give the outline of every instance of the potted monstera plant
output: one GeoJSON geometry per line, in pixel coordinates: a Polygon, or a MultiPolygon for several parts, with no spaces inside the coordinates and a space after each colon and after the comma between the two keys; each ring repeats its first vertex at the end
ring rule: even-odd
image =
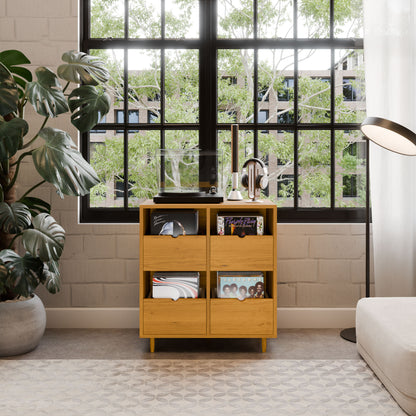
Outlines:
{"type": "Polygon", "coordinates": [[[81,132],[89,131],[110,108],[110,99],[104,88],[109,76],[102,61],[85,53],[70,51],[62,55],[63,64],[58,67],[57,74],[45,67],[38,67],[33,78],[31,71],[24,66],[31,63],[22,52],[15,50],[0,51],[0,298],[0,356],[20,354],[36,347],[44,332],[46,321],[46,315],[42,302],[34,293],[37,286],[42,283],[50,293],[57,293],[60,289],[59,260],[63,251],[65,239],[65,231],[51,215],[50,203],[32,195],[36,188],[46,182],[53,184],[61,198],[65,195],[81,196],[86,194],[99,180],[94,170],[78,151],[69,134],[65,131],[47,126],[48,120],[64,114],[70,116],[72,124],[81,132]],[[16,190],[21,164],[28,161],[33,164],[39,175],[39,181],[29,189],[20,191],[18,200],[16,190]],[[25,118],[25,107],[30,104],[41,119],[41,127],[33,132],[25,118]],[[67,91],[70,84],[82,84],[71,91],[67,91]],[[60,80],[65,82],[63,87],[60,80]]]}

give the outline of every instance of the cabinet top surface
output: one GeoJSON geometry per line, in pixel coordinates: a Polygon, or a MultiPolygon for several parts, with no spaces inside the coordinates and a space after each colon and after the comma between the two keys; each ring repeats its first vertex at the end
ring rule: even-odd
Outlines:
{"type": "Polygon", "coordinates": [[[179,209],[184,207],[197,209],[198,208],[202,209],[209,208],[219,209],[226,208],[240,208],[247,209],[276,208],[276,204],[271,201],[266,199],[262,199],[257,201],[253,201],[246,199],[242,201],[230,201],[226,200],[221,203],[156,203],[149,199],[140,204],[140,207],[147,208],[153,208],[155,207],[163,209],[164,208],[177,208],[179,209]]]}

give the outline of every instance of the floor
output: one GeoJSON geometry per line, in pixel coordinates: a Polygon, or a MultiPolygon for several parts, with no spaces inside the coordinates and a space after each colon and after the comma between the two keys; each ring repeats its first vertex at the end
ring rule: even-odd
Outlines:
{"type": "Polygon", "coordinates": [[[338,329],[283,329],[278,331],[278,338],[267,340],[267,353],[261,353],[261,341],[257,339],[156,339],[156,353],[149,353],[149,339],[139,339],[137,330],[124,329],[47,329],[38,347],[32,352],[19,356],[8,358],[13,359],[35,360],[40,359],[195,359],[211,358],[222,359],[333,359],[360,359],[356,349],[356,345],[341,338],[338,329]]]}

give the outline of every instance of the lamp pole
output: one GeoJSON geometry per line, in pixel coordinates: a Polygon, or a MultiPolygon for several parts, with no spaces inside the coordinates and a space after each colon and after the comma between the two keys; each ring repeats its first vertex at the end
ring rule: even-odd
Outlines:
{"type": "MultiPolygon", "coordinates": [[[[366,141],[366,193],[365,204],[366,212],[365,235],[365,296],[370,298],[370,194],[369,187],[370,183],[369,174],[369,158],[370,146],[368,138],[366,141]]],[[[344,339],[354,343],[356,343],[356,331],[355,327],[351,328],[344,329],[340,332],[340,336],[344,339]]]]}

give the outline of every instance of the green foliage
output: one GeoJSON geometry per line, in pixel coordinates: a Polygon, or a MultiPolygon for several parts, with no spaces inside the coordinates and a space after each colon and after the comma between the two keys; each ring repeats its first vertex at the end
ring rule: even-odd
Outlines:
{"type": "Polygon", "coordinates": [[[18,150],[22,147],[23,143],[23,137],[27,134],[29,127],[26,121],[20,118],[15,118],[7,122],[0,119],[0,162],[4,162],[16,154],[18,150]]]}
{"type": "Polygon", "coordinates": [[[73,90],[69,96],[69,106],[72,112],[71,118],[72,124],[76,126],[80,132],[87,132],[99,122],[102,114],[107,114],[110,108],[110,98],[105,92],[101,92],[90,85],[85,85],[73,90]]]}
{"type": "MultiPolygon", "coordinates": [[[[29,253],[27,253],[22,257],[12,250],[5,249],[0,252],[0,259],[6,267],[8,272],[6,278],[2,277],[4,288],[14,297],[20,296],[29,297],[40,283],[43,283],[43,262],[38,258],[34,257],[29,253]]],[[[7,300],[4,296],[4,292],[0,294],[0,300],[7,300]]]]}
{"type": "Polygon", "coordinates": [[[55,117],[68,111],[68,106],[67,101],[63,93],[61,85],[56,75],[52,71],[45,67],[40,67],[35,71],[38,81],[33,81],[28,83],[26,89],[29,100],[38,114],[47,117],[55,117]]]}
{"type": "Polygon", "coordinates": [[[19,97],[17,86],[12,76],[7,68],[0,62],[0,115],[4,116],[12,112],[16,111],[18,103],[19,97]]]}
{"type": "Polygon", "coordinates": [[[33,162],[38,172],[44,180],[54,185],[60,195],[69,195],[80,196],[88,194],[91,187],[98,183],[98,178],[94,170],[77,150],[69,134],[64,131],[49,127],[45,127],[39,132],[39,136],[44,140],[44,144],[32,151],[33,162]],[[43,163],[48,160],[47,164],[43,163]]]}
{"type": "Polygon", "coordinates": [[[33,228],[24,230],[22,236],[22,241],[23,245],[27,251],[37,257],[43,262],[56,261],[60,259],[63,250],[65,238],[65,230],[55,221],[53,217],[46,213],[42,213],[34,217],[32,222],[33,228]]]}
{"type": "Polygon", "coordinates": [[[69,134],[64,131],[45,126],[50,117],[56,117],[69,112],[70,108],[72,113],[71,121],[80,131],[86,131],[95,125],[100,117],[109,111],[109,98],[101,84],[110,77],[101,60],[85,54],[71,51],[63,55],[64,64],[58,68],[59,76],[68,82],[63,89],[56,74],[46,67],[40,67],[35,70],[37,80],[33,82],[30,70],[20,66],[30,63],[29,59],[21,52],[14,50],[0,52],[0,231],[9,236],[10,248],[19,237],[27,253],[22,257],[10,249],[0,251],[0,301],[31,295],[40,282],[52,293],[59,291],[60,283],[58,264],[64,247],[65,233],[62,227],[49,215],[51,208],[49,203],[29,194],[46,181],[52,183],[57,189],[58,195],[85,195],[99,180],[95,171],[78,151],[69,134]],[[9,202],[8,194],[15,184],[19,174],[22,161],[28,156],[32,156],[33,163],[40,176],[40,181],[25,192],[18,202],[9,202]],[[24,117],[24,109],[29,102],[43,119],[39,131],[31,139],[26,139],[29,127],[24,117]],[[74,90],[69,97],[65,93],[70,82],[81,82],[89,84],[74,90]],[[68,105],[69,98],[73,98],[68,105]]]}
{"type": "Polygon", "coordinates": [[[18,87],[19,93],[19,99],[23,96],[25,88],[27,82],[32,82],[32,75],[30,71],[26,68],[22,67],[21,65],[29,64],[30,62],[25,55],[21,52],[17,50],[8,50],[0,52],[0,62],[9,70],[13,77],[18,87]]]}
{"type": "Polygon", "coordinates": [[[62,55],[62,60],[68,64],[63,64],[58,67],[57,72],[59,77],[67,81],[79,84],[82,83],[88,85],[96,85],[107,82],[109,78],[109,74],[102,61],[95,57],[86,54],[82,52],[69,51],[62,55]]]}
{"type": "Polygon", "coordinates": [[[29,210],[27,206],[20,202],[11,203],[10,205],[5,202],[0,202],[0,228],[1,232],[9,234],[16,234],[28,228],[31,224],[31,215],[29,210]]]}

